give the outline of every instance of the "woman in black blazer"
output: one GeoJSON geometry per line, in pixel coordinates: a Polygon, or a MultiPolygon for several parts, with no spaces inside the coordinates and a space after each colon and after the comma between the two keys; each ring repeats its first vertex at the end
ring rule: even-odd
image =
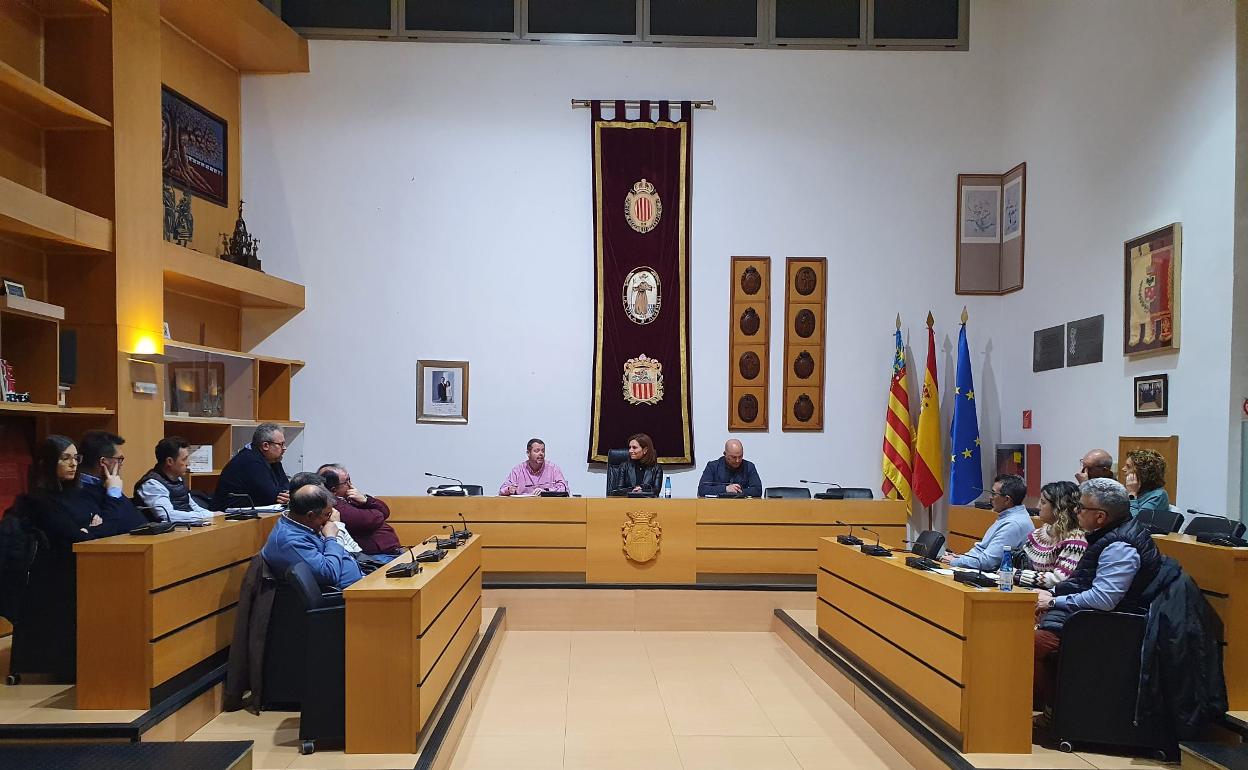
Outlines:
{"type": "Polygon", "coordinates": [[[642,493],[652,497],[658,497],[662,488],[664,477],[662,468],[657,462],[657,454],[651,439],[647,434],[638,433],[630,437],[628,447],[629,461],[622,466],[622,487],[634,493],[642,493]]]}
{"type": "Polygon", "coordinates": [[[74,682],[76,667],[76,564],[73,552],[73,543],[117,534],[114,525],[102,518],[96,504],[81,488],[79,481],[79,455],[75,443],[65,436],[49,435],[36,447],[29,492],[18,497],[8,515],[23,517],[26,530],[37,543],[37,550],[15,620],[10,669],[10,674],[33,673],[50,674],[60,681],[74,682]]]}

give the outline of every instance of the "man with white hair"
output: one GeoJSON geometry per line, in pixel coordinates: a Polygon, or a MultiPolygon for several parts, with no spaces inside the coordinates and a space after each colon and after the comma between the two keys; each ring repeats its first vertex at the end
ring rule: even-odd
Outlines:
{"type": "Polygon", "coordinates": [[[1088,548],[1069,578],[1057,584],[1052,592],[1038,591],[1037,608],[1043,612],[1035,632],[1033,699],[1039,707],[1051,706],[1056,674],[1055,655],[1060,646],[1060,634],[1065,623],[1074,612],[1081,610],[1112,611],[1147,613],[1148,606],[1143,597],[1146,589],[1158,572],[1162,558],[1147,528],[1130,515],[1130,496],[1125,488],[1112,478],[1092,478],[1080,485],[1081,500],[1075,511],[1079,525],[1087,534],[1088,548]]]}

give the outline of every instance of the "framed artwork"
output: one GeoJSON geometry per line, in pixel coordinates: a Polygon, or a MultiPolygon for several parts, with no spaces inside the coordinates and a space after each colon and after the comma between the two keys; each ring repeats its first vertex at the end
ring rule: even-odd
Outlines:
{"type": "Polygon", "coordinates": [[[174,362],[168,364],[168,388],[171,413],[199,417],[224,417],[225,364],[221,362],[174,362]]]}
{"type": "Polygon", "coordinates": [[[13,297],[26,298],[26,290],[24,284],[22,284],[7,278],[3,278],[3,293],[13,297]]]}
{"type": "Polygon", "coordinates": [[[1000,243],[1001,239],[1000,221],[1002,188],[998,185],[967,185],[960,188],[961,205],[960,230],[960,243],[1000,243]]]}
{"type": "Polygon", "coordinates": [[[1181,254],[1181,224],[1174,223],[1124,243],[1124,278],[1123,353],[1127,356],[1175,351],[1179,350],[1181,254]]]}
{"type": "Polygon", "coordinates": [[[1066,323],[1066,366],[1075,366],[1103,362],[1104,315],[1092,317],[1066,323]]]}
{"type": "Polygon", "coordinates": [[[1023,288],[1024,250],[1026,235],[1026,163],[1021,163],[1003,173],[964,173],[957,176],[957,213],[955,245],[955,293],[974,295],[1003,295],[1023,288]]]}
{"type": "Polygon", "coordinates": [[[1141,417],[1164,416],[1168,414],[1168,374],[1159,374],[1139,376],[1134,378],[1134,416],[1141,417]]]}
{"type": "Polygon", "coordinates": [[[228,124],[224,119],[210,112],[170,88],[162,87],[162,170],[165,183],[224,207],[228,205],[228,124]]]}
{"type": "Polygon", "coordinates": [[[1033,332],[1033,372],[1040,372],[1065,367],[1065,324],[1043,329],[1033,332]]]}
{"type": "Polygon", "coordinates": [[[468,424],[469,362],[463,361],[417,360],[417,423],[441,423],[468,424]]]}

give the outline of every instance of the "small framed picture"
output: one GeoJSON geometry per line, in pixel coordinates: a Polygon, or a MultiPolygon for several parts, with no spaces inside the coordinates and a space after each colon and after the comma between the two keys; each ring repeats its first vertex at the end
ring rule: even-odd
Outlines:
{"type": "Polygon", "coordinates": [[[4,293],[11,296],[26,298],[26,290],[23,284],[3,277],[4,293]]]}
{"type": "Polygon", "coordinates": [[[1134,378],[1134,416],[1141,417],[1164,416],[1168,414],[1168,374],[1161,374],[1147,375],[1134,378]]]}
{"type": "Polygon", "coordinates": [[[163,338],[167,340],[171,340],[171,335],[170,328],[168,322],[163,322],[163,338]]]}
{"type": "Polygon", "coordinates": [[[437,423],[468,424],[469,364],[464,361],[417,360],[417,423],[437,423]]]}

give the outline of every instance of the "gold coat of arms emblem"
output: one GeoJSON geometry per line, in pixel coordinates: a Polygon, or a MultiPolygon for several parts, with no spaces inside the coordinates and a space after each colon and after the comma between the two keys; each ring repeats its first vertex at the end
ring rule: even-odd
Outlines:
{"type": "Polygon", "coordinates": [[[630,405],[655,404],[662,400],[664,394],[662,364],[655,359],[647,357],[644,353],[635,358],[629,359],[625,362],[622,383],[624,398],[630,405]]]}
{"type": "Polygon", "coordinates": [[[646,563],[656,558],[660,551],[661,527],[657,521],[657,512],[626,512],[628,521],[622,526],[623,552],[629,560],[639,563],[646,563]]]}
{"type": "Polygon", "coordinates": [[[640,233],[647,233],[654,229],[659,222],[662,212],[662,205],[654,184],[643,178],[634,184],[631,190],[626,196],[625,204],[626,210],[626,220],[630,227],[640,233]]]}

